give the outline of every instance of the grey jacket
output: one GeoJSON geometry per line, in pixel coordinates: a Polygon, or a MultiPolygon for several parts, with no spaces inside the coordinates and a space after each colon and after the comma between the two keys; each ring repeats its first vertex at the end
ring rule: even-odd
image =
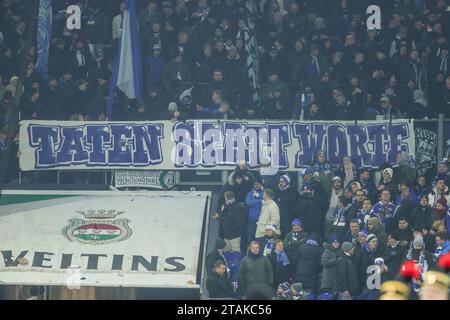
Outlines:
{"type": "Polygon", "coordinates": [[[329,289],[336,290],[337,286],[337,262],[339,255],[340,249],[334,249],[331,245],[327,244],[321,258],[321,264],[323,268],[322,275],[322,279],[320,287],[322,289],[329,289]]]}
{"type": "Polygon", "coordinates": [[[267,257],[261,256],[256,258],[245,256],[240,265],[239,274],[239,290],[243,293],[245,293],[249,286],[254,284],[263,283],[273,286],[273,269],[270,261],[267,257]]]}

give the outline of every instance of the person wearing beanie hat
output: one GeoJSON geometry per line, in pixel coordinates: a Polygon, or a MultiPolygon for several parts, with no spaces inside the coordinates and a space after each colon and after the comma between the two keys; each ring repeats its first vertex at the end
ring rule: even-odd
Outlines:
{"type": "Polygon", "coordinates": [[[387,240],[388,238],[386,233],[384,230],[384,226],[382,225],[377,217],[373,217],[369,219],[367,224],[368,230],[370,233],[375,235],[378,241],[378,245],[380,248],[380,250],[384,250],[387,244],[387,240]]]}
{"type": "Polygon", "coordinates": [[[439,220],[443,220],[445,217],[448,211],[448,203],[445,197],[442,197],[438,199],[435,205],[432,209],[432,220],[434,221],[439,220]]]}
{"type": "MultiPolygon", "coordinates": [[[[436,266],[436,259],[434,255],[425,249],[424,239],[421,234],[417,234],[412,242],[411,242],[409,250],[406,252],[404,257],[403,262],[409,261],[413,261],[418,266],[421,277],[426,272],[430,270],[435,270],[436,266]]],[[[415,293],[418,293],[420,289],[420,283],[414,279],[412,285],[415,293]]]]}
{"type": "Polygon", "coordinates": [[[382,176],[377,187],[378,192],[379,194],[384,190],[389,190],[391,194],[391,196],[394,196],[398,190],[398,186],[393,177],[394,172],[393,169],[388,167],[389,168],[385,168],[382,172],[382,176]]]}
{"type": "Polygon", "coordinates": [[[334,213],[334,218],[332,226],[332,232],[336,234],[340,237],[342,238],[344,235],[346,231],[347,227],[347,217],[346,213],[349,208],[351,207],[351,203],[347,201],[347,200],[344,196],[340,196],[338,199],[337,206],[334,213]]]}
{"type": "Polygon", "coordinates": [[[290,282],[284,282],[279,284],[277,289],[276,292],[276,300],[292,300],[292,289],[290,284],[288,283],[290,282]]]}
{"type": "Polygon", "coordinates": [[[321,290],[335,294],[337,290],[337,284],[336,269],[337,261],[340,250],[340,243],[338,234],[333,234],[330,238],[328,243],[324,244],[324,251],[321,258],[321,264],[323,268],[322,275],[322,279],[320,287],[321,290]]]}
{"type": "Polygon", "coordinates": [[[314,293],[318,291],[320,283],[319,280],[319,275],[322,269],[321,263],[321,259],[323,252],[323,248],[321,244],[320,236],[318,233],[313,232],[309,236],[305,244],[301,245],[298,249],[293,259],[293,263],[296,263],[296,266],[294,276],[294,280],[303,284],[305,291],[309,290],[314,293]]]}
{"type": "Polygon", "coordinates": [[[344,242],[342,245],[342,251],[339,253],[336,265],[336,271],[338,299],[341,300],[351,300],[356,297],[360,293],[359,284],[359,279],[360,273],[358,269],[355,264],[355,259],[353,258],[355,254],[355,248],[353,244],[349,242],[344,242]]]}
{"type": "Polygon", "coordinates": [[[290,231],[290,223],[294,216],[294,212],[295,206],[299,197],[296,188],[291,186],[291,180],[289,175],[282,175],[279,179],[278,187],[275,191],[275,197],[274,199],[279,208],[280,212],[280,221],[281,235],[283,236],[290,231]]]}
{"type": "Polygon", "coordinates": [[[264,190],[261,179],[258,177],[256,177],[254,182],[253,189],[247,193],[245,203],[248,209],[247,235],[247,242],[249,243],[255,239],[255,235],[257,226],[257,222],[260,216],[263,200],[263,194],[264,190]]]}
{"type": "Polygon", "coordinates": [[[291,285],[292,299],[293,300],[307,300],[308,298],[308,293],[304,290],[303,285],[302,283],[296,282],[291,285]]]}
{"type": "Polygon", "coordinates": [[[289,259],[292,260],[298,248],[307,241],[308,235],[307,233],[303,231],[302,226],[300,219],[296,218],[291,222],[292,227],[290,232],[286,234],[286,235],[283,241],[284,245],[284,249],[289,259]]]}

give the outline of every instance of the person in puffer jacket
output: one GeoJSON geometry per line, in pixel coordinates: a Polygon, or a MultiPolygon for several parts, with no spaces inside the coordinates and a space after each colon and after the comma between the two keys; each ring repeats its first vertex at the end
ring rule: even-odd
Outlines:
{"type": "Polygon", "coordinates": [[[239,274],[239,290],[242,294],[246,293],[247,289],[253,285],[259,284],[263,284],[268,285],[272,287],[274,282],[272,265],[269,259],[261,254],[260,245],[258,241],[252,241],[249,246],[246,258],[245,256],[240,265],[239,274]]]}

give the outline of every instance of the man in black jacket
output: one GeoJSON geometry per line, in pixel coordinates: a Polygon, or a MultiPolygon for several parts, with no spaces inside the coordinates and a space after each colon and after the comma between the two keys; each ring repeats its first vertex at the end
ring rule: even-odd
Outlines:
{"type": "Polygon", "coordinates": [[[342,251],[339,253],[337,263],[337,276],[338,298],[340,300],[352,300],[352,297],[356,297],[359,293],[358,278],[357,268],[355,266],[353,261],[354,247],[352,243],[348,242],[344,242],[342,246],[342,251]]]}
{"type": "Polygon", "coordinates": [[[388,240],[388,245],[384,252],[384,262],[388,269],[387,274],[389,280],[394,280],[399,272],[402,261],[406,251],[408,250],[408,245],[400,241],[401,240],[398,231],[394,231],[389,235],[388,240]]]}
{"type": "Polygon", "coordinates": [[[214,271],[214,266],[217,261],[221,261],[226,264],[226,260],[223,254],[223,250],[226,246],[226,242],[222,239],[218,238],[216,242],[214,250],[209,253],[206,257],[205,268],[208,276],[210,276],[214,271]]]}
{"type": "Polygon", "coordinates": [[[226,244],[224,252],[230,251],[241,252],[240,244],[241,238],[244,234],[246,230],[246,222],[247,218],[246,211],[245,207],[240,204],[236,202],[234,193],[230,191],[226,191],[224,195],[225,201],[222,211],[214,218],[219,218],[220,224],[220,230],[221,236],[225,240],[226,244]]]}
{"type": "Polygon", "coordinates": [[[206,284],[209,294],[210,298],[218,299],[233,298],[234,294],[233,287],[231,282],[226,275],[226,266],[223,262],[219,260],[214,265],[213,274],[209,275],[206,284]]]}
{"type": "Polygon", "coordinates": [[[290,231],[290,224],[294,217],[294,208],[297,202],[298,198],[298,194],[295,188],[291,184],[291,178],[287,175],[282,175],[279,180],[278,188],[275,191],[275,197],[274,199],[278,206],[280,210],[280,219],[282,238],[290,231]]]}

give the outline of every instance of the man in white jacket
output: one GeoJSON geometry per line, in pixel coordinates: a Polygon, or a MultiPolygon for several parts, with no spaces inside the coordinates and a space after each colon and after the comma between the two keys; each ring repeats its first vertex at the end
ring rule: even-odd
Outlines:
{"type": "Polygon", "coordinates": [[[265,189],[263,196],[262,207],[259,219],[257,223],[257,227],[255,237],[256,239],[264,237],[265,231],[267,225],[272,225],[276,227],[275,233],[279,235],[281,234],[280,227],[280,217],[279,208],[277,204],[273,200],[274,194],[271,189],[265,189]]]}

